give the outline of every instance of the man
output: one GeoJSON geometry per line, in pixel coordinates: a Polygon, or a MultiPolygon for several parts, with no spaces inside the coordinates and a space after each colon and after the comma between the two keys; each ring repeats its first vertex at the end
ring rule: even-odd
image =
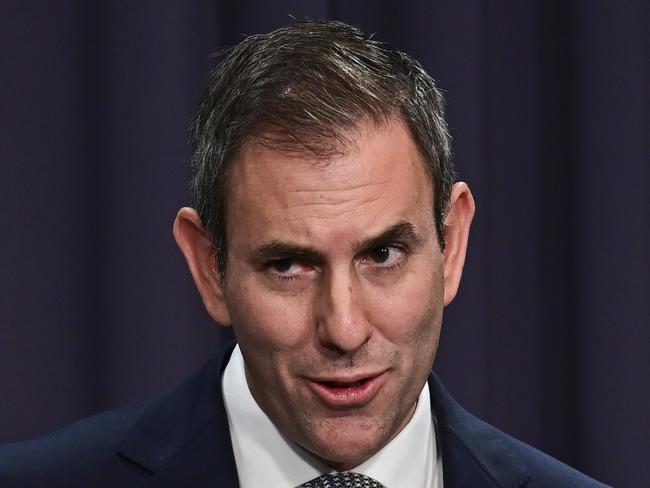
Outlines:
{"type": "Polygon", "coordinates": [[[0,449],[0,486],[190,486],[295,487],[299,486],[476,487],[603,486],[471,416],[454,402],[431,371],[440,332],[443,308],[454,299],[460,281],[475,202],[466,184],[454,183],[449,141],[441,97],[432,80],[415,60],[351,27],[335,22],[300,22],[263,36],[251,36],[231,51],[213,75],[193,128],[193,208],[180,209],[173,230],[209,314],[218,324],[233,327],[238,343],[229,345],[200,372],[157,402],[98,415],[38,440],[0,449]]]}

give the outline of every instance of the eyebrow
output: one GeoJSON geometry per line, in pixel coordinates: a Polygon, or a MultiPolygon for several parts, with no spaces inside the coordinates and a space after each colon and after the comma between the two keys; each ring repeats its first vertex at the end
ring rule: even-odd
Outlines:
{"type": "MultiPolygon", "coordinates": [[[[323,253],[313,247],[296,245],[276,240],[272,240],[263,244],[256,249],[253,254],[254,261],[263,262],[271,260],[280,260],[290,258],[300,259],[311,262],[318,263],[322,263],[325,259],[323,253]]],[[[419,245],[423,239],[419,234],[413,224],[407,221],[402,221],[393,225],[376,236],[353,243],[353,249],[355,254],[394,242],[399,241],[415,246],[419,245]]]]}
{"type": "Polygon", "coordinates": [[[280,260],[288,258],[292,258],[301,259],[310,262],[322,262],[324,259],[322,253],[313,248],[294,245],[274,240],[264,244],[255,250],[253,254],[255,261],[262,262],[270,260],[280,260]]]}
{"type": "Polygon", "coordinates": [[[377,236],[355,243],[353,246],[355,253],[375,248],[394,242],[399,241],[415,246],[419,245],[424,240],[417,231],[415,226],[411,223],[407,221],[402,221],[393,225],[377,236]]]}

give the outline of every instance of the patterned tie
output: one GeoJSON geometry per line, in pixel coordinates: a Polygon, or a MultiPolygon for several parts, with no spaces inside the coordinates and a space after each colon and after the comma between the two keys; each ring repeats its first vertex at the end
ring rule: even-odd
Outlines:
{"type": "Polygon", "coordinates": [[[338,472],[340,473],[326,474],[314,479],[303,484],[297,488],[385,488],[382,484],[371,478],[362,474],[351,472],[338,472]]]}

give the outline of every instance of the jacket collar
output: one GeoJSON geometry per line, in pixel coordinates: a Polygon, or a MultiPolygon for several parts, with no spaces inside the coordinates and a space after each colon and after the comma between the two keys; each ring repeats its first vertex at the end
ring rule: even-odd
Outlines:
{"type": "Polygon", "coordinates": [[[520,461],[504,441],[504,434],[493,427],[470,414],[459,405],[446,390],[435,374],[431,373],[429,383],[433,411],[437,420],[436,428],[443,464],[444,488],[472,486],[494,486],[506,488],[519,488],[527,483],[530,477],[520,461]]]}
{"type": "MultiPolygon", "coordinates": [[[[152,473],[144,486],[210,486],[237,487],[238,481],[221,387],[221,378],[234,347],[233,341],[196,374],[167,395],[149,405],[118,448],[118,453],[152,473]]],[[[433,372],[429,378],[432,408],[437,420],[436,430],[443,463],[444,487],[449,488],[469,486],[494,486],[506,488],[519,488],[525,485],[530,477],[514,454],[504,443],[503,434],[465,411],[449,394],[433,372]]]]}
{"type": "Polygon", "coordinates": [[[231,342],[196,374],[160,399],[151,403],[117,449],[119,454],[153,473],[143,486],[210,486],[237,487],[238,483],[235,462],[230,439],[227,416],[222,395],[221,378],[234,347],[235,342],[231,342]]]}

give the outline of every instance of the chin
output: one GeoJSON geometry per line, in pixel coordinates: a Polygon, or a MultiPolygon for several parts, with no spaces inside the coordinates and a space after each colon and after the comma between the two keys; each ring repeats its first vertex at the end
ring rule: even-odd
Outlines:
{"type": "Polygon", "coordinates": [[[388,441],[384,432],[374,426],[365,429],[357,424],[357,428],[347,429],[337,426],[336,430],[331,430],[327,432],[312,444],[313,448],[309,450],[328,465],[339,471],[349,470],[363,463],[383,447],[388,441]]]}

